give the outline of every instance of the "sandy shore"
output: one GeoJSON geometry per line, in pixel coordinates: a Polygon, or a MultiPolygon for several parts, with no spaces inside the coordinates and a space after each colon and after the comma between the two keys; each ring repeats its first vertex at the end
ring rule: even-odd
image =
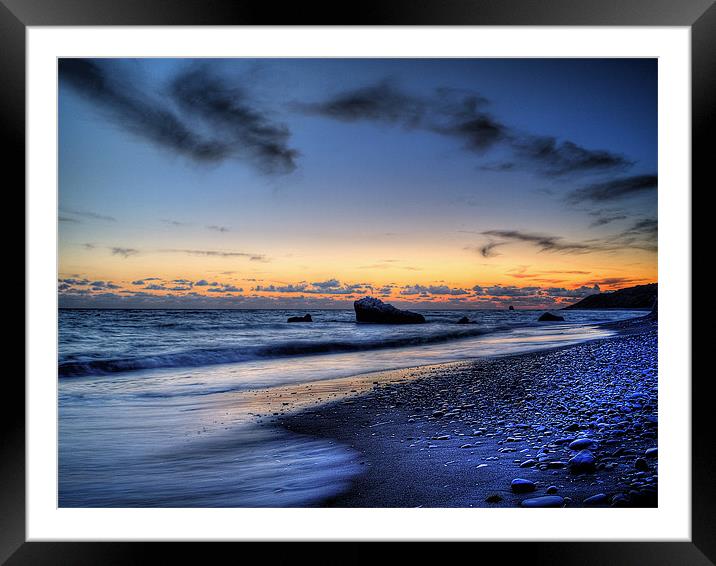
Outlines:
{"type": "Polygon", "coordinates": [[[341,443],[357,452],[362,471],[344,494],[318,504],[322,506],[376,507],[597,506],[655,506],[657,502],[657,323],[641,319],[612,326],[620,333],[616,337],[535,353],[387,372],[360,377],[362,387],[331,401],[329,391],[319,404],[291,412],[286,401],[267,421],[293,432],[341,443]]]}

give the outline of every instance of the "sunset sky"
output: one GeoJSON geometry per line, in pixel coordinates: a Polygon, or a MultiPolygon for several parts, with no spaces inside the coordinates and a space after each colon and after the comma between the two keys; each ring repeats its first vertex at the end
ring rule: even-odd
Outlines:
{"type": "Polygon", "coordinates": [[[590,293],[657,281],[657,63],[655,59],[406,59],[114,60],[62,59],[59,63],[59,290],[61,307],[283,308],[345,308],[367,293],[401,306],[435,308],[552,307],[571,303],[590,293]]]}

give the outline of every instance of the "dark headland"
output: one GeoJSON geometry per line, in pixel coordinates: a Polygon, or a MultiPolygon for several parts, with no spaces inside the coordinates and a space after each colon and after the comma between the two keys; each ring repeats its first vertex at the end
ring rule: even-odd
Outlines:
{"type": "Polygon", "coordinates": [[[565,310],[572,309],[652,309],[657,299],[658,291],[658,283],[642,285],[626,288],[611,292],[600,293],[588,296],[576,303],[572,305],[565,307],[565,310]]]}
{"type": "Polygon", "coordinates": [[[362,471],[346,492],[316,505],[342,507],[555,507],[651,507],[657,505],[658,466],[657,433],[657,317],[649,315],[605,326],[616,333],[612,337],[533,353],[420,367],[374,374],[372,390],[277,418],[274,422],[295,433],[327,439],[349,447],[356,453],[362,471]]]}

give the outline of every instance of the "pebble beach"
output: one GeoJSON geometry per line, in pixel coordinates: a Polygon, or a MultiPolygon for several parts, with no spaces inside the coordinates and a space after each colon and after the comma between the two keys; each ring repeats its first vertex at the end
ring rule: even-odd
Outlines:
{"type": "Polygon", "coordinates": [[[657,414],[657,322],[647,317],[609,325],[619,333],[614,337],[544,351],[392,371],[377,375],[369,391],[269,419],[292,433],[323,439],[345,446],[356,453],[360,471],[343,493],[316,503],[319,507],[656,507],[658,483],[657,414]]]}

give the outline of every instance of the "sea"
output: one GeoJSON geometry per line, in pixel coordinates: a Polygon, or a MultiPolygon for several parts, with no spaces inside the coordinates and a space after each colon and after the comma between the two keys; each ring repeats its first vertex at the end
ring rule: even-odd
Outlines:
{"type": "Polygon", "coordinates": [[[356,324],[353,310],[311,310],[312,323],[287,323],[288,317],[306,314],[293,310],[127,310],[59,309],[58,372],[59,456],[58,507],[280,507],[313,506],[345,489],[360,470],[356,455],[348,448],[327,440],[299,436],[267,423],[269,417],[333,398],[349,376],[484,357],[516,354],[607,337],[612,333],[598,324],[644,315],[643,311],[615,310],[561,310],[565,322],[538,322],[539,310],[422,310],[426,324],[412,325],[356,324]],[[461,317],[470,319],[470,324],[456,324],[461,317]]]}

